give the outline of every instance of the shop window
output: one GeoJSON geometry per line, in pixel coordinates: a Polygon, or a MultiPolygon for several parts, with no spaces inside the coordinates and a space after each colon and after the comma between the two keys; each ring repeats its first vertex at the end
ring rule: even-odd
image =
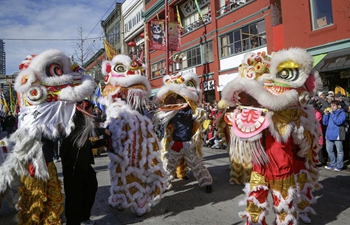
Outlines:
{"type": "Polygon", "coordinates": [[[214,60],[213,56],[213,52],[212,41],[208,41],[200,45],[183,52],[182,53],[178,53],[173,56],[174,68],[175,71],[180,71],[178,70],[184,69],[188,67],[193,67],[202,64],[202,60],[205,64],[214,60]]]}
{"type": "Polygon", "coordinates": [[[211,90],[209,91],[204,91],[204,96],[205,102],[213,103],[215,100],[215,90],[211,90]]]}
{"type": "Polygon", "coordinates": [[[229,42],[229,38],[226,34],[226,36],[221,37],[221,56],[224,57],[230,55],[230,47],[229,42]]]}
{"type": "Polygon", "coordinates": [[[114,25],[112,29],[109,31],[108,31],[107,35],[107,39],[108,43],[115,47],[120,41],[120,25],[119,23],[115,25],[114,25]]]}
{"type": "Polygon", "coordinates": [[[155,63],[151,65],[151,79],[159,77],[164,76],[166,72],[165,69],[166,68],[165,65],[165,60],[162,60],[162,61],[155,63]]]}
{"type": "Polygon", "coordinates": [[[313,30],[314,30],[333,24],[332,2],[331,0],[310,0],[311,10],[312,22],[313,30]]]}
{"type": "Polygon", "coordinates": [[[212,41],[208,42],[207,42],[203,44],[204,61],[206,63],[210,62],[214,60],[213,56],[213,52],[212,41]]]}
{"type": "Polygon", "coordinates": [[[261,46],[266,44],[266,34],[264,21],[259,21],[261,22],[254,23],[228,33],[220,37],[221,52],[221,56],[224,57],[239,53],[243,51],[247,51],[261,46]]]}
{"type": "Polygon", "coordinates": [[[197,66],[195,65],[201,64],[201,57],[200,46],[193,48],[187,51],[186,54],[186,58],[183,58],[183,68],[197,66]]]}
{"type": "Polygon", "coordinates": [[[242,52],[242,45],[240,31],[235,31],[234,33],[233,31],[234,43],[234,52],[231,53],[237,53],[242,52]]]}

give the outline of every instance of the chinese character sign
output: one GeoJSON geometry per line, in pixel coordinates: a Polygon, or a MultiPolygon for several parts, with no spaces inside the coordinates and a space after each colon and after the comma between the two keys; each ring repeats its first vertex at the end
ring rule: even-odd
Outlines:
{"type": "Polygon", "coordinates": [[[200,7],[201,8],[209,4],[210,4],[210,0],[189,0],[180,5],[180,8],[185,18],[189,16],[197,11],[201,14],[199,11],[200,11],[200,7]]]}

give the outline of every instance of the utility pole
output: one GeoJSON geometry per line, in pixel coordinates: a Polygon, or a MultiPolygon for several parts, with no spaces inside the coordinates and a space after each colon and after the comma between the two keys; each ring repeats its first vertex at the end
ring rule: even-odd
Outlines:
{"type": "Polygon", "coordinates": [[[165,65],[166,63],[166,74],[169,75],[169,43],[168,38],[169,40],[168,25],[168,0],[165,0],[165,38],[166,42],[165,40],[166,48],[166,60],[165,65]]]}

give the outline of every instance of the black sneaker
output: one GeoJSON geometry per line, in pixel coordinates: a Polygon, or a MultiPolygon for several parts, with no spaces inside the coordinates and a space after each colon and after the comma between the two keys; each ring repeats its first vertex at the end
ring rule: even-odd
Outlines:
{"type": "Polygon", "coordinates": [[[210,185],[206,186],[206,193],[212,193],[212,187],[213,186],[210,185]]]}

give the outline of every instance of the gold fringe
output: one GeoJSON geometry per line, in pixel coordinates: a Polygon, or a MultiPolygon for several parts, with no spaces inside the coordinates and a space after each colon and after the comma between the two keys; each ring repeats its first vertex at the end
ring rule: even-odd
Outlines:
{"type": "Polygon", "coordinates": [[[46,182],[40,179],[28,176],[22,176],[21,179],[22,186],[20,188],[20,195],[21,197],[19,203],[18,203],[20,210],[18,214],[19,224],[30,225],[50,225],[61,224],[60,216],[63,211],[63,204],[64,196],[62,193],[62,185],[60,181],[57,176],[57,171],[55,166],[53,162],[48,164],[48,171],[51,178],[46,182]]]}

